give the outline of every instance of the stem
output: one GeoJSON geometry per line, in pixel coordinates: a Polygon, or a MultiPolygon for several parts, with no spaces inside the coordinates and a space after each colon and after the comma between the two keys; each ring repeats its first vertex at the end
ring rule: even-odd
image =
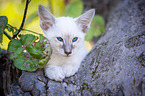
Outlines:
{"type": "Polygon", "coordinates": [[[25,21],[26,16],[28,7],[28,3],[29,4],[31,0],[26,0],[25,10],[24,13],[22,22],[20,28],[18,30],[17,34],[13,35],[13,38],[17,37],[17,36],[23,28],[25,21]]]}
{"type": "Polygon", "coordinates": [[[38,35],[42,35],[38,33],[27,29],[21,29],[25,31],[27,31],[38,35]]]}
{"type": "Polygon", "coordinates": [[[4,32],[4,33],[9,39],[10,41],[12,38],[5,30],[4,32]]]}
{"type": "Polygon", "coordinates": [[[19,30],[17,28],[12,26],[13,25],[7,24],[9,26],[15,29],[15,30],[19,30]]]}

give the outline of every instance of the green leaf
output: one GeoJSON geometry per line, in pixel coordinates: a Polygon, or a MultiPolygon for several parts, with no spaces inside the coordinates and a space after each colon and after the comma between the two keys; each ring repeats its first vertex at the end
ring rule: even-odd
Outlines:
{"type": "Polygon", "coordinates": [[[6,16],[0,16],[0,43],[2,43],[3,34],[4,30],[5,29],[8,22],[8,20],[6,16]]]}
{"type": "Polygon", "coordinates": [[[31,43],[38,39],[38,37],[31,34],[27,34],[25,35],[19,35],[20,39],[20,41],[21,41],[23,45],[26,45],[33,44],[31,43]]]}
{"type": "Polygon", "coordinates": [[[96,37],[102,34],[105,28],[104,24],[104,20],[102,16],[98,15],[95,15],[93,19],[91,27],[94,29],[94,36],[96,37]]]}
{"type": "Polygon", "coordinates": [[[41,59],[42,58],[41,53],[43,52],[42,49],[38,49],[38,48],[31,46],[33,45],[28,45],[27,47],[26,45],[26,49],[30,54],[30,55],[39,59],[41,59]]]}
{"type": "Polygon", "coordinates": [[[2,43],[3,35],[3,31],[4,30],[0,29],[0,43],[2,43]]]}
{"type": "Polygon", "coordinates": [[[50,58],[49,57],[48,55],[47,57],[43,59],[38,62],[39,68],[43,68],[44,64],[46,64],[50,58]]]}
{"type": "Polygon", "coordinates": [[[97,28],[94,30],[94,34],[92,34],[96,37],[102,34],[101,33],[101,32],[99,28],[97,28]]]}
{"type": "Polygon", "coordinates": [[[79,14],[80,16],[83,10],[83,2],[80,0],[76,0],[78,1],[75,1],[69,4],[67,9],[66,10],[66,15],[74,18],[79,16],[79,14]]]}
{"type": "Polygon", "coordinates": [[[88,41],[92,40],[93,36],[93,32],[92,28],[86,33],[85,40],[88,41]]]}
{"type": "Polygon", "coordinates": [[[2,29],[6,28],[6,26],[8,22],[8,20],[6,16],[0,16],[0,29],[4,28],[2,29]]]}
{"type": "Polygon", "coordinates": [[[19,58],[13,59],[14,61],[15,68],[16,66],[19,70],[20,68],[22,71],[24,66],[23,66],[25,59],[25,58],[22,54],[19,58]]]}
{"type": "Polygon", "coordinates": [[[11,52],[11,53],[16,51],[17,49],[18,48],[22,46],[22,43],[17,39],[11,39],[11,41],[9,43],[8,47],[8,51],[11,52]]]}
{"type": "Polygon", "coordinates": [[[104,21],[103,17],[99,15],[95,15],[93,19],[93,22],[95,22],[100,26],[104,26],[104,21]]]}
{"type": "Polygon", "coordinates": [[[14,59],[19,58],[19,55],[20,57],[23,53],[23,49],[24,50],[22,47],[18,47],[20,48],[17,48],[17,50],[11,53],[13,54],[10,55],[10,59],[14,59]]]}
{"type": "Polygon", "coordinates": [[[26,57],[23,55],[20,56],[20,57],[14,60],[14,65],[18,68],[22,70],[31,71],[29,72],[34,71],[38,69],[38,66],[35,65],[38,65],[38,61],[35,59],[32,60],[28,58],[24,58],[26,57]]]}

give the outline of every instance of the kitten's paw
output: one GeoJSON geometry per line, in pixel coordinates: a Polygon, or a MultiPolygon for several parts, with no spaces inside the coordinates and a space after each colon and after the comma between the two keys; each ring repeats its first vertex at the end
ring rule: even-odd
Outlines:
{"type": "Polygon", "coordinates": [[[63,70],[65,74],[66,77],[69,77],[73,75],[78,71],[78,67],[75,67],[70,65],[68,66],[63,66],[63,70]]]}
{"type": "Polygon", "coordinates": [[[61,67],[54,65],[48,65],[45,69],[45,74],[48,78],[58,81],[62,81],[65,77],[65,75],[61,67]]]}

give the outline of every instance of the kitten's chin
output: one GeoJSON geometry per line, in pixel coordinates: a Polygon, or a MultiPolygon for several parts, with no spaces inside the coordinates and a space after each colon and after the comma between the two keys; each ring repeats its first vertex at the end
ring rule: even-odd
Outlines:
{"type": "Polygon", "coordinates": [[[64,57],[71,57],[71,55],[64,55],[64,57]]]}
{"type": "Polygon", "coordinates": [[[71,57],[73,55],[71,54],[67,55],[65,54],[61,55],[64,57],[71,57]]]}

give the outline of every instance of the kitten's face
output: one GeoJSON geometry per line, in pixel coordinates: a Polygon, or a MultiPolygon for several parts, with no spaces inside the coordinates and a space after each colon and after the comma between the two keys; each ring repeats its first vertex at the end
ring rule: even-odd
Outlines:
{"type": "Polygon", "coordinates": [[[82,32],[79,27],[75,21],[75,19],[68,17],[61,17],[56,19],[56,23],[52,26],[52,28],[46,32],[46,37],[49,39],[51,46],[53,50],[53,52],[61,54],[63,56],[64,56],[68,57],[73,55],[77,50],[77,49],[81,48],[82,45],[83,47],[84,41],[85,33],[82,32]]]}
{"type": "Polygon", "coordinates": [[[57,18],[52,15],[46,8],[41,5],[39,5],[38,9],[38,13],[39,17],[40,25],[47,38],[50,42],[50,44],[52,48],[53,52],[60,54],[60,55],[68,57],[73,55],[78,50],[82,47],[83,47],[84,42],[84,38],[86,33],[90,27],[91,22],[93,18],[95,11],[96,10],[92,9],[88,11],[82,15],[77,18],[65,17],[61,17],[57,18]]]}

